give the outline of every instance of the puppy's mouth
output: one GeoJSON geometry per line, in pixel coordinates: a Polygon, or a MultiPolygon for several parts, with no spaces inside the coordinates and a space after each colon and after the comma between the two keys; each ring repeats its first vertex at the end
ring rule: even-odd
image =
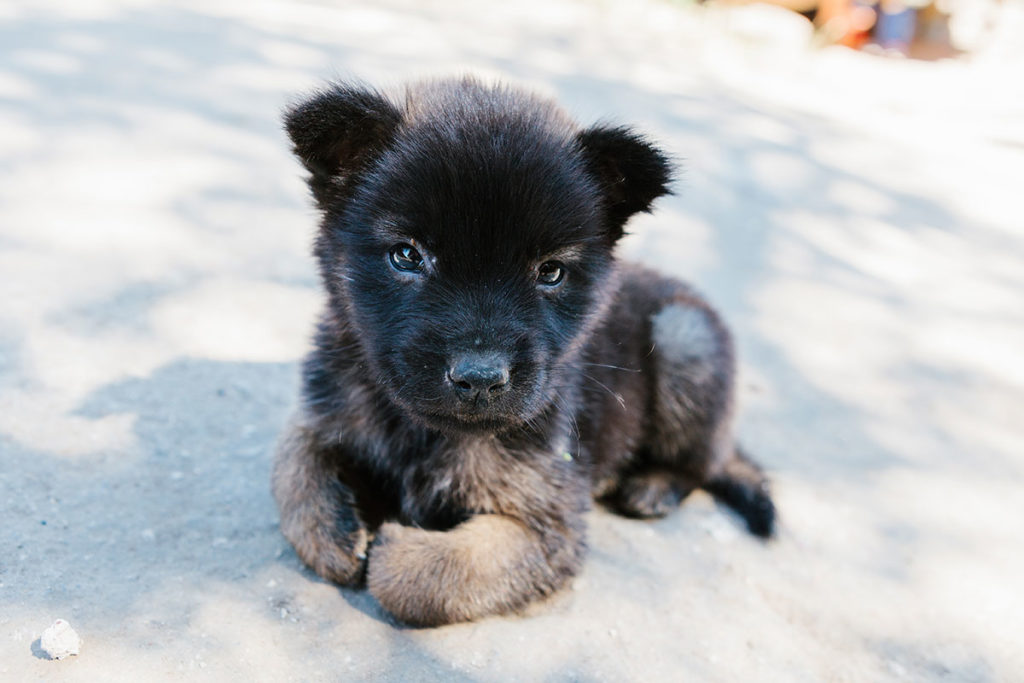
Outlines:
{"type": "Polygon", "coordinates": [[[529,401],[525,406],[519,399],[497,405],[493,403],[470,404],[453,402],[443,405],[406,404],[405,409],[407,413],[429,428],[445,432],[470,433],[499,432],[518,427],[529,422],[536,412],[529,405],[529,401]]]}
{"type": "Polygon", "coordinates": [[[444,412],[428,411],[416,411],[416,416],[428,426],[439,431],[460,432],[497,432],[514,427],[521,423],[517,415],[509,415],[495,414],[491,412],[483,413],[475,413],[464,411],[444,412]]]}

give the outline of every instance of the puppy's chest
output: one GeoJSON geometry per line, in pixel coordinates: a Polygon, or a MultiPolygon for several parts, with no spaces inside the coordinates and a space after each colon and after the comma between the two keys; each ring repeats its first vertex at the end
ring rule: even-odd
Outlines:
{"type": "Polygon", "coordinates": [[[472,514],[487,513],[507,514],[519,517],[542,510],[553,503],[559,492],[580,476],[575,462],[550,449],[511,450],[492,438],[444,445],[431,452],[423,454],[407,472],[403,480],[402,511],[412,522],[433,527],[436,519],[455,521],[472,514]]]}

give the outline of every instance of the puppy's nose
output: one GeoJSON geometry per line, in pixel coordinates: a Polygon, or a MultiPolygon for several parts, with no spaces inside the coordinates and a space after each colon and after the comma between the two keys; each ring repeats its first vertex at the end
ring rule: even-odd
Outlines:
{"type": "Polygon", "coordinates": [[[509,389],[510,371],[507,359],[497,354],[488,355],[468,354],[457,359],[447,374],[447,378],[458,396],[463,400],[470,401],[479,398],[487,400],[500,394],[509,389]]]}

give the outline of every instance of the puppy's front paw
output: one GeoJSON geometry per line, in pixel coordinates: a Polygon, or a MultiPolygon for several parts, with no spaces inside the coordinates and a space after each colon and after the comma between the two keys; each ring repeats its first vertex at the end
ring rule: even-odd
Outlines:
{"type": "Polygon", "coordinates": [[[361,583],[365,574],[368,543],[368,537],[365,529],[360,526],[345,533],[336,520],[317,519],[304,516],[301,521],[295,520],[289,523],[282,519],[282,530],[284,534],[293,545],[300,559],[322,577],[346,586],[355,586],[361,583]]]}
{"type": "Polygon", "coordinates": [[[278,447],[272,480],[273,495],[279,507],[281,532],[292,544],[301,560],[323,578],[345,585],[358,585],[364,577],[368,535],[357,508],[354,494],[339,478],[338,473],[324,464],[327,460],[322,453],[316,432],[297,422],[290,427],[278,447]]]}
{"type": "Polygon", "coordinates": [[[578,555],[569,548],[564,551],[553,545],[543,545],[543,537],[520,521],[500,515],[487,514],[475,516],[450,530],[442,532],[390,524],[382,525],[371,548],[367,572],[367,584],[370,592],[385,609],[404,622],[420,626],[433,626],[471,620],[519,609],[532,600],[549,594],[574,573],[578,555]],[[554,567],[544,552],[545,547],[555,551],[561,561],[554,567]]]}
{"type": "Polygon", "coordinates": [[[385,523],[378,530],[370,550],[367,571],[367,588],[383,608],[404,622],[420,626],[430,626],[452,621],[443,608],[443,587],[435,584],[436,578],[445,574],[441,565],[444,561],[443,553],[436,546],[439,540],[438,534],[394,523],[385,523]]]}

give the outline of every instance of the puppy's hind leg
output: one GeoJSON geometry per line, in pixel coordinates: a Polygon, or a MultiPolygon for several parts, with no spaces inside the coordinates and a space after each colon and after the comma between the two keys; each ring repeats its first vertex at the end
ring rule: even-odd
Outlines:
{"type": "Polygon", "coordinates": [[[644,519],[662,518],[678,507],[681,502],[698,485],[694,481],[668,468],[659,468],[651,465],[647,454],[640,454],[638,458],[639,466],[622,476],[616,488],[605,500],[615,507],[617,511],[626,516],[644,519]]]}
{"type": "Polygon", "coordinates": [[[649,449],[652,463],[669,468],[675,474],[677,488],[701,487],[742,515],[751,533],[761,537],[771,537],[775,523],[775,508],[771,500],[767,480],[761,469],[734,445],[732,433],[734,381],[734,352],[729,332],[713,310],[698,298],[680,300],[665,307],[652,318],[652,338],[656,359],[649,449]]]}

